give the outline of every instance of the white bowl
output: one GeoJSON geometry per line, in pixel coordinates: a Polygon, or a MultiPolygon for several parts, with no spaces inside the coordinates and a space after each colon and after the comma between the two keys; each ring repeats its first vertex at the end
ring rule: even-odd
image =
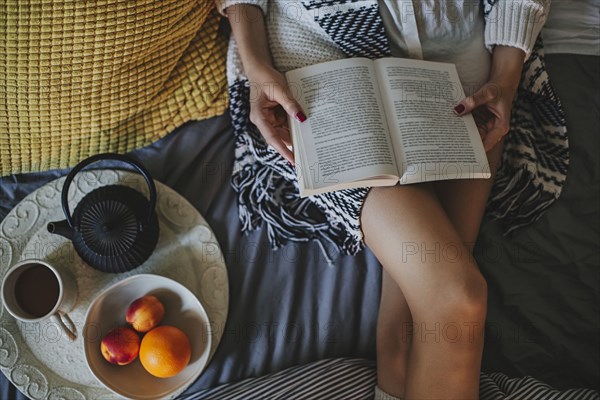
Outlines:
{"type": "Polygon", "coordinates": [[[93,301],[88,310],[83,333],[85,354],[88,365],[93,375],[109,389],[119,395],[133,399],[161,399],[176,395],[192,384],[206,367],[211,347],[211,336],[208,316],[196,296],[182,285],[175,281],[158,275],[140,274],[124,279],[105,290],[93,301]],[[138,359],[125,366],[112,365],[104,359],[101,353],[100,344],[104,335],[113,328],[121,326],[128,326],[125,320],[126,309],[135,299],[149,294],[156,295],[165,306],[165,316],[160,325],[172,325],[182,330],[189,337],[192,352],[190,362],[182,372],[172,378],[158,378],[153,376],[144,369],[138,359]]]}

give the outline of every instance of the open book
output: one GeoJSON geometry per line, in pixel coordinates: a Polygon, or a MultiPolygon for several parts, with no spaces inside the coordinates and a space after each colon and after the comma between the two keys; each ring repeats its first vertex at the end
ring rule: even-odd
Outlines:
{"type": "Polygon", "coordinates": [[[463,98],[464,94],[455,66],[451,64],[396,58],[385,58],[374,61],[364,58],[351,58],[314,65],[290,71],[286,75],[290,88],[309,117],[303,124],[290,118],[291,132],[301,197],[342,189],[369,186],[386,186],[440,180],[490,177],[489,164],[476,126],[471,114],[459,118],[453,112],[453,106],[463,98]]]}

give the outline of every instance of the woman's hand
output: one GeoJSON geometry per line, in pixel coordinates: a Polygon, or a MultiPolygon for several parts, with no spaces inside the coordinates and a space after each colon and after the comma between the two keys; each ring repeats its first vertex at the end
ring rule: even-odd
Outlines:
{"type": "Polygon", "coordinates": [[[291,143],[286,114],[302,122],[307,119],[300,106],[291,95],[285,78],[281,73],[274,69],[269,50],[263,14],[259,7],[248,4],[236,4],[224,9],[230,23],[246,75],[250,84],[250,100],[251,104],[250,119],[258,128],[268,144],[273,147],[292,164],[294,163],[293,153],[288,147],[291,143]]]}
{"type": "Polygon", "coordinates": [[[291,144],[290,134],[287,115],[303,123],[306,117],[300,106],[292,96],[285,78],[282,74],[269,65],[264,65],[253,68],[247,72],[250,84],[250,101],[251,105],[250,120],[257,126],[267,143],[277,150],[290,163],[294,164],[294,157],[292,152],[289,148],[291,144]]]}
{"type": "Polygon", "coordinates": [[[462,115],[472,112],[480,132],[486,153],[499,143],[508,132],[509,128],[512,105],[520,80],[525,54],[523,50],[514,47],[496,46],[493,51],[492,68],[490,78],[477,92],[461,101],[454,109],[457,115],[462,115]]]}

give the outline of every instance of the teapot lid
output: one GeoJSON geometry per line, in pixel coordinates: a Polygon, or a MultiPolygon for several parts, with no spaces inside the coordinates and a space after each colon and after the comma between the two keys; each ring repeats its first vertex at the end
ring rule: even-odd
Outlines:
{"type": "Polygon", "coordinates": [[[152,211],[150,224],[146,220],[147,199],[140,193],[132,188],[120,185],[111,185],[96,189],[85,197],[78,205],[74,214],[74,227],[76,232],[73,238],[73,242],[83,260],[91,266],[105,272],[124,272],[132,269],[142,264],[152,253],[157,243],[159,231],[156,213],[152,211]]]}

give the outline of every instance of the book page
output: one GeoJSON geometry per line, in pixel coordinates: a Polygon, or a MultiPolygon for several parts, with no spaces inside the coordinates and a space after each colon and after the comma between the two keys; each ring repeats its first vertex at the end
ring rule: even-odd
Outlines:
{"type": "Polygon", "coordinates": [[[386,101],[386,110],[393,143],[401,174],[401,183],[409,183],[443,179],[482,178],[490,176],[487,158],[477,128],[471,115],[459,117],[454,114],[453,107],[465,96],[454,65],[450,64],[395,58],[387,58],[376,61],[381,83],[382,95],[386,101]]]}
{"type": "Polygon", "coordinates": [[[292,133],[294,139],[297,168],[307,188],[322,188],[379,176],[389,179],[389,175],[397,175],[398,171],[396,167],[385,117],[372,62],[368,59],[354,58],[325,63],[303,68],[286,73],[287,81],[308,117],[304,123],[292,122],[292,133]]]}

